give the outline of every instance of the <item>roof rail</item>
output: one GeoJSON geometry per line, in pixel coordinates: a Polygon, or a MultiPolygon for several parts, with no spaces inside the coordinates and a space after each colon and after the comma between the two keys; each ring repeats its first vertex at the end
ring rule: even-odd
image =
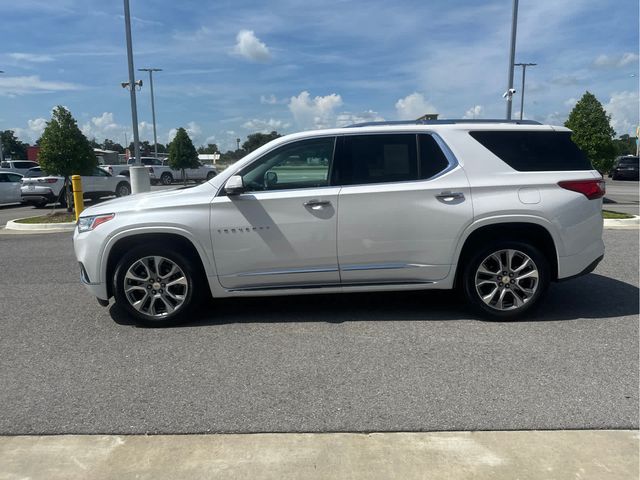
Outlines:
{"type": "Polygon", "coordinates": [[[375,126],[398,125],[439,125],[462,124],[506,124],[529,125],[541,125],[540,122],[532,120],[517,120],[495,119],[444,119],[440,120],[412,120],[390,121],[368,122],[353,124],[346,127],[346,128],[375,126]]]}

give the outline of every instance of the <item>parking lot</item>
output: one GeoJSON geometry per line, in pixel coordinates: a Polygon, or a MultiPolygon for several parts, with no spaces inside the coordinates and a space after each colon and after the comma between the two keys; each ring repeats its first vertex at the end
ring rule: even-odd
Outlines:
{"type": "Polygon", "coordinates": [[[474,318],[453,293],[387,293],[223,300],[207,304],[187,325],[168,329],[135,328],[116,307],[101,308],[81,284],[69,234],[27,235],[1,233],[0,322],[0,403],[5,413],[0,419],[1,434],[254,432],[399,431],[638,428],[638,230],[605,230],[607,254],[595,273],[569,282],[554,284],[538,313],[519,323],[491,323],[474,318]]]}
{"type": "Polygon", "coordinates": [[[606,187],[607,191],[604,202],[604,208],[611,210],[634,215],[639,215],[639,209],[640,205],[639,196],[639,181],[618,180],[614,181],[606,177],[606,187]]]}

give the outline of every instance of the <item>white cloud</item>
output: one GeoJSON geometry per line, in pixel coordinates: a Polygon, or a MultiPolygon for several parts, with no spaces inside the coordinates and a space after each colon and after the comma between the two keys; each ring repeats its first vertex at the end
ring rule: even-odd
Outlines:
{"type": "Polygon", "coordinates": [[[579,100],[574,97],[567,99],[564,103],[564,105],[570,109],[573,109],[578,101],[579,100]]]}
{"type": "MultiPolygon", "coordinates": [[[[199,145],[201,137],[202,132],[202,128],[194,121],[188,122],[186,127],[184,127],[194,145],[199,145]]],[[[178,129],[173,127],[169,132],[167,138],[170,143],[176,135],[178,129]]]]}
{"type": "Polygon", "coordinates": [[[94,138],[99,141],[109,138],[115,141],[123,136],[126,130],[131,140],[132,136],[130,132],[131,129],[117,123],[114,119],[113,113],[109,112],[103,112],[100,116],[92,117],[90,121],[81,126],[81,130],[88,139],[94,138]]]}
{"type": "Polygon", "coordinates": [[[14,53],[10,53],[9,57],[15,60],[29,62],[37,63],[50,62],[54,61],[53,57],[49,55],[36,54],[28,53],[20,53],[16,52],[14,53]]]}
{"type": "Polygon", "coordinates": [[[611,124],[617,135],[629,134],[635,137],[635,128],[640,122],[638,110],[639,108],[639,100],[638,93],[630,91],[614,92],[608,103],[603,106],[607,113],[611,115],[611,124]]]}
{"type": "Polygon", "coordinates": [[[304,129],[323,128],[327,128],[335,125],[335,109],[341,106],[343,102],[341,96],[334,93],[324,96],[318,96],[311,98],[309,92],[303,91],[297,96],[291,97],[288,106],[298,126],[304,129]]]}
{"type": "Polygon", "coordinates": [[[266,61],[271,58],[271,54],[266,44],[259,40],[251,30],[241,30],[237,35],[236,40],[236,44],[234,48],[234,52],[252,61],[266,61]]]}
{"type": "Polygon", "coordinates": [[[38,118],[34,119],[27,120],[27,128],[16,127],[11,129],[14,130],[16,136],[22,140],[30,143],[34,143],[42,134],[46,126],[47,120],[43,118],[38,118]]]}
{"type": "Polygon", "coordinates": [[[463,116],[464,119],[472,119],[481,118],[483,113],[483,106],[481,105],[475,105],[467,110],[463,116]]]}
{"type": "Polygon", "coordinates": [[[596,67],[605,68],[610,68],[612,67],[617,68],[622,67],[638,62],[639,55],[631,52],[627,52],[620,55],[608,55],[604,54],[600,55],[595,59],[594,64],[596,67]]]}
{"type": "Polygon", "coordinates": [[[283,121],[270,118],[269,120],[255,119],[250,120],[246,122],[242,125],[244,129],[250,130],[255,132],[268,133],[274,130],[283,129],[289,128],[290,124],[283,121]]]}
{"type": "Polygon", "coordinates": [[[415,92],[397,101],[395,105],[397,115],[400,120],[413,120],[430,113],[438,113],[437,108],[425,100],[424,96],[419,93],[415,92]]]}
{"type": "Polygon", "coordinates": [[[341,112],[337,117],[336,125],[340,127],[355,124],[369,122],[377,122],[386,120],[379,113],[372,110],[368,110],[363,112],[358,113],[346,112],[341,112]]]}
{"type": "Polygon", "coordinates": [[[14,77],[0,76],[0,95],[20,95],[38,93],[46,93],[62,91],[70,91],[79,90],[84,87],[77,84],[67,82],[51,81],[41,80],[39,76],[16,76],[14,77]]]}
{"type": "Polygon", "coordinates": [[[278,101],[277,97],[273,94],[269,95],[270,96],[261,95],[260,99],[260,103],[263,104],[274,105],[278,103],[278,101]]]}

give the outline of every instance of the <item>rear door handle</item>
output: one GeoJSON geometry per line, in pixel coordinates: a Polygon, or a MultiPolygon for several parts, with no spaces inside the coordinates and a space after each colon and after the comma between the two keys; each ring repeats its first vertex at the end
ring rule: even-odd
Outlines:
{"type": "Polygon", "coordinates": [[[446,203],[448,203],[452,202],[456,200],[464,200],[464,194],[461,192],[444,191],[439,194],[436,195],[436,198],[446,203]]]}
{"type": "Polygon", "coordinates": [[[316,199],[315,199],[304,202],[304,206],[312,209],[315,210],[322,209],[320,208],[331,206],[331,202],[329,201],[324,201],[316,199]]]}

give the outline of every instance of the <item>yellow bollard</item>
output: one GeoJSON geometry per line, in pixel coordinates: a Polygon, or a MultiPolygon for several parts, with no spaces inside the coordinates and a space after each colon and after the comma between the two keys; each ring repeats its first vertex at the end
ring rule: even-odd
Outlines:
{"type": "Polygon", "coordinates": [[[81,213],[84,209],[83,195],[81,177],[80,175],[72,175],[72,187],[74,202],[75,217],[77,222],[79,217],[81,213]]]}

